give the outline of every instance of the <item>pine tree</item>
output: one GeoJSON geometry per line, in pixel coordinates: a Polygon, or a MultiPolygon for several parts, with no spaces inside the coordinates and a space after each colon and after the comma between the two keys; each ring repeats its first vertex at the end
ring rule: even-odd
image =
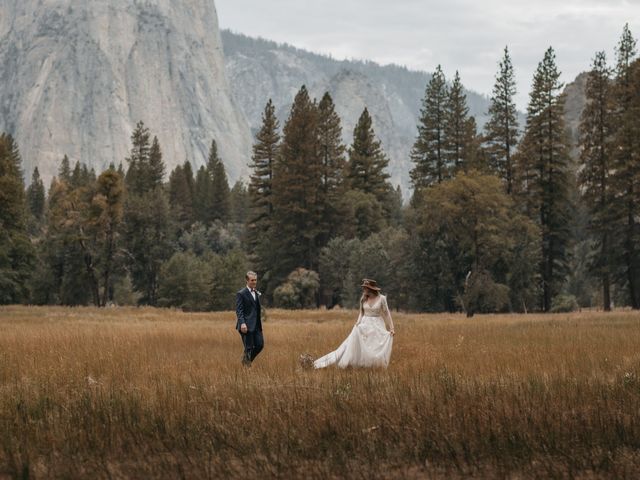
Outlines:
{"type": "Polygon", "coordinates": [[[262,226],[262,219],[268,219],[273,213],[273,204],[272,200],[273,186],[273,172],[279,149],[280,136],[278,132],[279,126],[272,100],[269,99],[262,116],[262,126],[256,137],[256,142],[253,147],[252,163],[250,165],[252,172],[249,190],[253,212],[250,223],[262,226]]]}
{"type": "Polygon", "coordinates": [[[194,187],[195,180],[192,167],[191,162],[187,160],[183,165],[183,172],[186,189],[183,199],[184,199],[183,205],[184,209],[188,216],[188,223],[189,227],[195,220],[193,209],[194,187]]]}
{"type": "Polygon", "coordinates": [[[58,175],[61,181],[70,182],[71,178],[71,174],[69,158],[65,154],[61,162],[58,175]]]}
{"type": "Polygon", "coordinates": [[[95,218],[95,211],[100,201],[95,197],[96,183],[91,171],[83,164],[77,162],[72,174],[70,183],[62,181],[57,185],[52,185],[52,190],[50,203],[48,232],[59,247],[60,255],[62,262],[60,274],[61,280],[60,297],[63,302],[71,304],[86,303],[91,299],[94,305],[100,306],[100,257],[97,237],[102,233],[95,218]],[[72,289],[81,289],[83,292],[73,292],[72,289]],[[74,277],[79,277],[81,281],[76,281],[74,277]]]}
{"type": "Polygon", "coordinates": [[[112,299],[110,294],[113,290],[112,277],[115,268],[116,256],[119,246],[120,228],[124,213],[124,204],[125,194],[123,177],[114,170],[108,169],[100,175],[96,182],[96,191],[91,203],[89,223],[95,231],[94,235],[96,246],[96,255],[99,262],[99,277],[102,283],[102,292],[99,297],[99,306],[104,306],[112,299]]]}
{"type": "Polygon", "coordinates": [[[335,110],[335,106],[330,95],[327,91],[323,96],[318,106],[318,127],[321,169],[321,182],[320,195],[317,202],[321,218],[320,235],[317,241],[318,246],[322,247],[335,235],[339,228],[342,216],[339,199],[343,184],[343,177],[345,166],[345,147],[342,142],[342,133],[341,120],[335,110]]]}
{"type": "Polygon", "coordinates": [[[319,250],[316,244],[320,220],[317,203],[321,186],[322,168],[319,152],[318,121],[318,110],[316,104],[310,99],[306,87],[302,86],[295,98],[288,118],[283,129],[283,136],[278,159],[274,166],[273,177],[273,206],[274,210],[272,227],[274,234],[271,238],[277,243],[276,250],[288,253],[275,265],[269,265],[274,270],[269,279],[269,288],[276,288],[297,266],[312,270],[317,270],[319,250]]]}
{"type": "Polygon", "coordinates": [[[544,59],[540,62],[534,76],[533,86],[528,107],[527,125],[522,143],[522,171],[528,174],[521,180],[525,183],[524,194],[528,212],[532,219],[536,219],[541,229],[541,275],[543,296],[541,306],[544,311],[550,311],[552,300],[559,292],[566,273],[570,230],[570,220],[568,187],[569,179],[567,169],[569,161],[569,149],[564,120],[564,97],[559,93],[563,85],[559,81],[560,74],[555,63],[555,54],[551,46],[545,53],[544,59]]]}
{"type": "Polygon", "coordinates": [[[73,170],[70,175],[68,183],[72,189],[77,189],[82,188],[86,189],[92,186],[96,181],[96,177],[94,169],[89,170],[86,164],[82,163],[78,161],[75,165],[73,170]]]}
{"type": "Polygon", "coordinates": [[[617,243],[614,248],[619,254],[616,262],[622,274],[620,279],[627,288],[632,309],[640,309],[640,227],[637,219],[640,214],[640,163],[637,142],[638,137],[637,126],[638,120],[636,107],[637,81],[634,60],[636,53],[636,42],[626,23],[616,51],[615,87],[613,91],[613,123],[617,127],[614,136],[614,152],[613,163],[615,172],[612,179],[615,193],[615,210],[618,215],[616,223],[616,236],[617,243]]]}
{"type": "Polygon", "coordinates": [[[24,226],[25,221],[24,214],[25,197],[24,186],[22,178],[21,159],[17,145],[12,136],[2,133],[0,136],[0,227],[9,231],[20,231],[24,226]]]}
{"type": "MultiPolygon", "coordinates": [[[[161,264],[170,256],[171,248],[170,243],[172,239],[169,230],[169,209],[167,195],[163,187],[164,167],[160,146],[156,137],[150,145],[150,133],[141,120],[136,126],[131,136],[132,147],[126,160],[129,164],[125,177],[127,193],[124,210],[124,243],[128,258],[126,264],[128,273],[136,291],[141,294],[140,303],[156,305],[158,300],[158,280],[161,264]]],[[[181,179],[189,192],[185,200],[186,206],[182,205],[177,209],[181,215],[180,219],[184,225],[191,225],[193,218],[192,204],[193,200],[193,175],[188,161],[184,167],[179,167],[181,179]],[[186,181],[188,167],[190,183],[186,181]]]]}
{"type": "Polygon", "coordinates": [[[262,126],[256,135],[250,167],[252,170],[248,187],[249,211],[246,219],[247,239],[251,260],[257,270],[261,272],[266,289],[270,294],[277,285],[270,281],[272,274],[271,269],[277,264],[276,253],[271,246],[275,241],[276,233],[274,227],[274,173],[279,153],[280,145],[279,125],[272,100],[269,98],[262,115],[262,126]]]}
{"type": "Polygon", "coordinates": [[[482,145],[483,138],[478,133],[475,117],[469,116],[464,124],[464,128],[462,148],[462,158],[464,159],[463,168],[465,172],[472,170],[476,170],[484,174],[490,173],[487,157],[482,145]]]}
{"type": "Polygon", "coordinates": [[[507,46],[505,47],[503,59],[499,62],[499,69],[494,86],[488,113],[490,118],[485,126],[485,135],[486,147],[489,157],[489,166],[491,171],[504,181],[508,195],[512,194],[514,187],[514,168],[513,153],[517,144],[518,132],[517,112],[514,98],[516,94],[516,85],[514,72],[507,46]]]}
{"type": "Polygon", "coordinates": [[[84,235],[80,236],[79,229],[82,212],[88,211],[88,205],[85,199],[81,188],[73,189],[70,183],[62,180],[58,181],[54,178],[49,189],[47,222],[44,258],[48,266],[52,278],[49,286],[53,291],[47,300],[52,300],[64,305],[86,305],[92,300],[97,303],[97,292],[95,288],[95,275],[91,279],[87,266],[87,259],[91,267],[92,257],[85,255],[79,240],[83,239],[84,235]]]}
{"type": "Polygon", "coordinates": [[[225,223],[229,220],[229,199],[230,191],[224,165],[218,154],[216,141],[212,139],[207,165],[207,169],[211,178],[211,188],[210,217],[212,221],[218,220],[225,223]]]}
{"type": "Polygon", "coordinates": [[[97,175],[96,177],[95,169],[92,167],[89,171],[86,166],[87,165],[83,165],[83,179],[84,177],[86,183],[92,183],[96,181],[97,179],[97,175]]]}
{"type": "Polygon", "coordinates": [[[72,188],[78,188],[84,185],[86,179],[83,174],[81,162],[77,161],[73,170],[71,174],[70,180],[70,184],[72,188]]]}
{"type": "Polygon", "coordinates": [[[244,183],[240,180],[238,180],[231,189],[230,194],[230,222],[241,225],[245,223],[248,217],[250,206],[250,199],[248,190],[244,183]]]}
{"type": "Polygon", "coordinates": [[[170,205],[175,212],[174,216],[178,221],[182,229],[186,229],[191,226],[195,219],[193,202],[194,200],[194,182],[192,170],[190,162],[186,161],[182,166],[179,165],[171,172],[169,180],[169,201],[170,205]]]}
{"type": "Polygon", "coordinates": [[[389,175],[386,170],[388,165],[388,160],[372,127],[372,119],[365,107],[354,129],[353,142],[349,149],[349,160],[345,168],[345,187],[342,194],[341,230],[340,234],[348,238],[356,237],[363,239],[385,228],[395,215],[394,190],[388,179],[389,175]]]}
{"type": "Polygon", "coordinates": [[[124,242],[126,246],[127,262],[127,272],[130,276],[135,290],[141,294],[139,301],[142,304],[157,305],[158,300],[159,277],[162,264],[174,253],[172,244],[174,240],[170,227],[170,210],[164,189],[156,189],[140,195],[129,195],[126,200],[124,226],[124,242]]]}
{"type": "Polygon", "coordinates": [[[360,117],[354,129],[353,142],[349,149],[349,159],[346,169],[346,178],[350,189],[373,195],[381,205],[384,205],[392,188],[388,181],[389,175],[386,171],[388,164],[388,159],[382,148],[381,143],[377,138],[372,125],[372,119],[366,107],[360,117]]]}
{"type": "Polygon", "coordinates": [[[249,166],[252,170],[248,191],[250,202],[250,212],[247,224],[249,248],[258,269],[265,271],[266,266],[265,262],[271,250],[265,246],[266,242],[262,239],[268,238],[273,220],[273,175],[279,149],[280,136],[278,132],[279,126],[272,100],[269,98],[262,116],[262,125],[256,136],[256,141],[253,146],[252,162],[249,166]]]}
{"type": "Polygon", "coordinates": [[[17,144],[10,135],[2,133],[0,137],[0,304],[24,302],[28,299],[27,280],[31,271],[34,254],[33,248],[26,234],[26,211],[24,186],[22,178],[21,159],[17,144]]]}
{"type": "Polygon", "coordinates": [[[581,148],[580,161],[582,165],[579,178],[583,198],[590,212],[589,231],[595,240],[597,251],[592,267],[602,282],[603,302],[605,311],[611,310],[611,286],[612,228],[614,224],[612,204],[613,198],[611,182],[612,164],[612,150],[611,139],[613,128],[611,113],[611,73],[606,63],[606,56],[604,52],[597,52],[586,85],[586,105],[582,114],[580,128],[580,140],[581,148]]]}
{"type": "Polygon", "coordinates": [[[212,194],[211,195],[212,185],[212,180],[210,174],[205,166],[202,166],[197,170],[194,187],[193,204],[194,219],[199,222],[206,224],[211,223],[211,215],[210,211],[212,194]]]}
{"type": "Polygon", "coordinates": [[[444,154],[446,169],[453,175],[462,170],[467,171],[469,164],[475,157],[472,150],[475,145],[475,120],[470,119],[466,96],[460,78],[459,74],[457,70],[452,84],[449,89],[445,112],[444,132],[445,144],[444,154]]]}
{"type": "Polygon", "coordinates": [[[415,165],[410,174],[412,184],[414,188],[414,195],[418,193],[423,189],[434,184],[439,183],[450,175],[446,167],[445,150],[445,116],[448,94],[445,77],[439,64],[426,88],[425,96],[422,102],[421,115],[418,126],[418,135],[411,151],[411,159],[415,165]]]}
{"type": "Polygon", "coordinates": [[[155,135],[149,152],[149,163],[148,182],[147,189],[151,190],[162,186],[164,181],[165,171],[165,166],[162,157],[162,153],[158,139],[155,135]]]}
{"type": "Polygon", "coordinates": [[[37,167],[35,167],[33,173],[31,183],[27,190],[27,201],[30,212],[37,221],[41,221],[44,214],[45,202],[45,189],[37,167]]]}
{"type": "Polygon", "coordinates": [[[130,152],[130,156],[126,159],[129,164],[125,179],[126,185],[129,192],[140,195],[148,191],[148,182],[150,166],[150,153],[151,149],[149,141],[150,137],[149,129],[145,127],[141,120],[137,125],[131,136],[132,148],[130,152]]]}

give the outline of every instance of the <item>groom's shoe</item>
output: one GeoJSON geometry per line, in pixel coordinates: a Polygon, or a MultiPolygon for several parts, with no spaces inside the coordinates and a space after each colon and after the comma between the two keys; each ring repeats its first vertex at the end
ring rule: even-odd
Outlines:
{"type": "Polygon", "coordinates": [[[251,367],[252,362],[251,361],[247,356],[248,355],[243,354],[242,357],[242,365],[246,367],[251,367]]]}

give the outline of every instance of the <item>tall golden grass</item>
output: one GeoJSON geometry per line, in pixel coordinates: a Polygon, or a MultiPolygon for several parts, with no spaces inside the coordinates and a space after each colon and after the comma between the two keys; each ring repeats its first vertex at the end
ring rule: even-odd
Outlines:
{"type": "Polygon", "coordinates": [[[514,316],[394,315],[397,333],[389,369],[301,370],[296,360],[301,353],[323,354],[335,348],[348,334],[356,317],[353,311],[270,311],[265,327],[266,348],[249,370],[240,366],[241,344],[232,313],[184,313],[174,310],[0,307],[0,478],[468,478],[638,478],[640,472],[640,314],[629,312],[514,316]]]}

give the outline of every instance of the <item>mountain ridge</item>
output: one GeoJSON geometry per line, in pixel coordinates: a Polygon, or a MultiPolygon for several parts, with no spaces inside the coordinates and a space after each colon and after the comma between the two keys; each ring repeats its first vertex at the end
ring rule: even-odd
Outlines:
{"type": "MultiPolygon", "coordinates": [[[[342,121],[344,143],[350,146],[353,129],[365,106],[373,117],[373,126],[390,160],[389,170],[393,184],[401,185],[406,199],[410,190],[410,150],[415,140],[422,99],[431,74],[394,64],[381,65],[369,60],[339,60],[287,44],[219,29],[214,0],[185,0],[179,9],[171,0],[151,0],[143,2],[85,0],[80,4],[73,0],[0,0],[0,52],[0,123],[0,129],[15,136],[22,153],[26,179],[37,164],[45,182],[56,174],[61,157],[67,153],[72,162],[81,161],[98,170],[125,160],[129,153],[131,132],[141,119],[159,139],[168,171],[188,159],[197,167],[206,161],[209,145],[215,139],[231,181],[248,178],[252,144],[267,100],[272,98],[282,127],[287,118],[293,98],[303,84],[314,98],[320,99],[326,90],[331,94],[342,121]]],[[[567,115],[569,127],[575,137],[584,88],[572,88],[573,82],[567,85],[567,115]]],[[[487,119],[489,96],[466,90],[469,108],[481,129],[487,119]]],[[[520,130],[525,127],[524,114],[520,114],[520,130]]]]}
{"type": "MultiPolygon", "coordinates": [[[[343,127],[343,142],[347,145],[351,144],[353,129],[363,109],[367,107],[373,119],[373,127],[389,158],[389,168],[392,182],[401,186],[406,199],[410,188],[409,172],[411,168],[409,154],[416,137],[420,111],[426,87],[432,74],[393,64],[383,65],[367,60],[338,60],[289,45],[233,32],[222,28],[221,35],[230,83],[234,97],[246,116],[253,132],[259,129],[264,106],[270,97],[276,108],[276,112],[282,126],[286,120],[294,97],[300,87],[305,84],[312,97],[320,99],[326,90],[331,94],[343,127]]],[[[481,129],[487,118],[489,98],[476,92],[466,90],[470,114],[474,115],[481,129]]]]}

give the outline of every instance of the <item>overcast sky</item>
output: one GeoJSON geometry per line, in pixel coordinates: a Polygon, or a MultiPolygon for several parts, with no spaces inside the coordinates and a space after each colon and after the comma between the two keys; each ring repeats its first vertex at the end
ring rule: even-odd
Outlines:
{"type": "Polygon", "coordinates": [[[624,24],[628,23],[635,38],[640,37],[640,0],[509,0],[215,0],[221,27],[251,36],[257,36],[342,59],[369,59],[383,64],[395,63],[419,70],[432,71],[440,63],[448,79],[458,70],[465,87],[490,96],[502,49],[508,45],[515,70],[518,86],[517,105],[525,110],[532,78],[535,68],[549,46],[554,46],[558,66],[562,73],[562,81],[569,82],[580,72],[588,70],[595,52],[605,49],[610,64],[614,62],[614,48],[620,37],[624,24]]]}

